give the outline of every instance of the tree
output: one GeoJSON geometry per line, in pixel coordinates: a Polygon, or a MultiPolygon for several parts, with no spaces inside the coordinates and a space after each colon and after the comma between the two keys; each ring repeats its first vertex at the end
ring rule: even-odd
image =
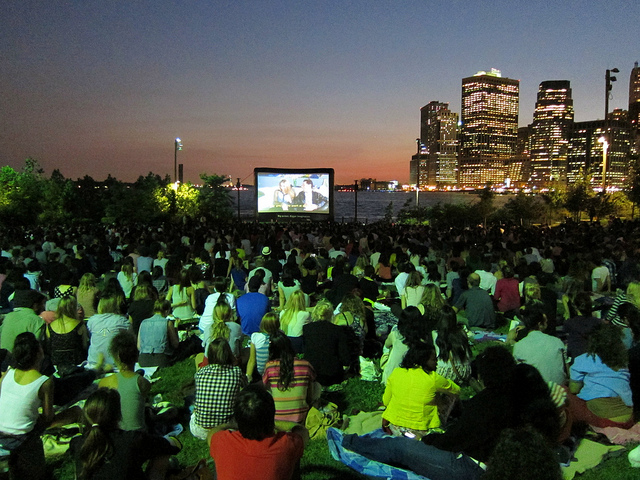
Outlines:
{"type": "Polygon", "coordinates": [[[527,226],[534,222],[540,222],[544,214],[544,207],[537,197],[527,195],[520,191],[515,197],[509,199],[502,209],[500,217],[510,220],[516,223],[527,226]]]}
{"type": "Polygon", "coordinates": [[[546,208],[546,223],[551,223],[563,219],[566,215],[567,211],[565,206],[567,199],[567,191],[566,186],[557,181],[555,185],[549,191],[540,195],[546,208]]]}
{"type": "Polygon", "coordinates": [[[491,189],[490,183],[488,183],[486,187],[481,191],[480,195],[480,199],[475,205],[474,203],[474,208],[481,221],[486,225],[488,217],[495,211],[494,202],[495,193],[491,189]]]}
{"type": "Polygon", "coordinates": [[[21,173],[7,166],[0,168],[0,221],[9,224],[15,224],[30,225],[35,224],[45,205],[43,195],[45,180],[42,176],[43,171],[36,160],[32,158],[27,158],[21,173]]]}
{"type": "Polygon", "coordinates": [[[74,218],[74,207],[77,203],[77,194],[72,181],[65,178],[59,170],[55,169],[52,173],[50,179],[42,182],[42,187],[41,194],[43,198],[43,208],[39,216],[39,220],[46,223],[49,222],[63,223],[74,218]]]}
{"type": "Polygon", "coordinates": [[[227,181],[228,177],[215,174],[209,175],[202,173],[200,176],[203,182],[199,196],[200,213],[215,219],[229,219],[233,216],[232,205],[229,189],[223,187],[223,183],[227,181]]]}
{"type": "Polygon", "coordinates": [[[630,157],[630,164],[628,181],[624,190],[626,196],[632,204],[632,218],[633,220],[636,205],[640,203],[640,158],[637,154],[630,157]]]}
{"type": "Polygon", "coordinates": [[[565,206],[573,215],[573,219],[576,221],[580,221],[581,214],[589,209],[590,205],[590,199],[593,195],[593,190],[591,184],[591,176],[587,174],[581,174],[575,183],[568,188],[567,193],[565,206]]]}

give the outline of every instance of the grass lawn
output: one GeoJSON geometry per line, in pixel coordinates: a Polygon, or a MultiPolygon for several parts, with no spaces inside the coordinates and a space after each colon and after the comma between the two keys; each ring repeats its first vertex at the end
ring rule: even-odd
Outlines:
{"type": "MultiPolygon", "coordinates": [[[[302,478],[306,480],[318,480],[341,479],[348,480],[370,478],[356,473],[331,458],[325,439],[312,440],[306,450],[301,463],[302,478]]],[[[322,397],[337,404],[341,412],[348,414],[358,411],[369,411],[377,409],[381,402],[383,387],[377,382],[368,382],[357,379],[349,379],[343,391],[326,393],[322,397]]],[[[161,393],[164,401],[169,401],[180,407],[184,405],[184,392],[183,387],[189,383],[195,372],[194,360],[188,359],[171,367],[165,368],[155,374],[161,378],[153,384],[151,396],[161,393]]],[[[587,472],[578,478],[586,480],[637,480],[640,476],[640,470],[629,467],[626,452],[624,454],[607,460],[597,468],[587,472]]],[[[179,437],[184,446],[178,457],[182,465],[194,464],[202,458],[210,458],[205,442],[195,438],[189,433],[187,420],[185,430],[179,437]]],[[[54,479],[71,480],[75,478],[73,468],[70,459],[65,456],[49,460],[54,479]]],[[[471,388],[464,388],[463,397],[471,394],[471,388]]],[[[485,344],[479,350],[486,348],[485,344]]]]}

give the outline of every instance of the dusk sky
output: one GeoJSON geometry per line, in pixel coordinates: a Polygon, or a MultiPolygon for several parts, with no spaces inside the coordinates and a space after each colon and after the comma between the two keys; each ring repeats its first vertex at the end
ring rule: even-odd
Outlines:
{"type": "Polygon", "coordinates": [[[253,167],[334,167],[338,184],[365,177],[408,182],[410,158],[419,132],[419,108],[433,100],[445,101],[459,114],[462,78],[493,67],[501,70],[503,76],[520,80],[520,126],[531,123],[538,84],[546,80],[571,80],[576,121],[601,119],[604,115],[604,70],[619,67],[610,108],[627,108],[629,72],[640,56],[640,0],[483,1],[241,1],[55,1],[3,0],[0,5],[0,164],[22,169],[26,156],[37,158],[48,176],[57,167],[66,178],[89,176],[102,181],[109,174],[127,182],[150,172],[173,175],[173,139],[179,135],[185,144],[177,159],[184,164],[185,179],[197,183],[200,173],[227,175],[252,183],[253,167]]]}

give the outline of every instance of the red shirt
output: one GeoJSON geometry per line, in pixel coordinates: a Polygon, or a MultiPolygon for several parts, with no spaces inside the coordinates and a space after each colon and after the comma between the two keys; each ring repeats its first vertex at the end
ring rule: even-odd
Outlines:
{"type": "Polygon", "coordinates": [[[286,480],[291,479],[296,465],[304,451],[304,445],[302,437],[294,433],[288,432],[281,432],[261,440],[249,440],[244,438],[239,431],[223,430],[212,436],[210,447],[210,453],[215,462],[217,480],[286,480]]]}
{"type": "Polygon", "coordinates": [[[499,311],[504,312],[520,308],[519,281],[514,278],[504,278],[497,281],[495,291],[493,298],[498,301],[497,306],[499,311]]]}

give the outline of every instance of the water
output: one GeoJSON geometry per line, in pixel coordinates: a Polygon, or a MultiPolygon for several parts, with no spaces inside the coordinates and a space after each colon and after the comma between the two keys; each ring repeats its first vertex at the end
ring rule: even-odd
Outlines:
{"type": "MultiPolygon", "coordinates": [[[[374,222],[384,218],[385,210],[389,203],[393,204],[394,218],[408,200],[409,206],[414,208],[416,196],[415,192],[388,192],[362,191],[357,193],[358,205],[358,220],[364,222],[374,222]]],[[[419,201],[419,206],[432,206],[438,203],[461,204],[478,201],[478,196],[473,194],[458,192],[420,192],[419,201]]],[[[352,222],[355,214],[355,192],[334,192],[334,219],[338,222],[352,222]]],[[[254,189],[240,191],[240,211],[242,218],[253,218],[255,214],[255,196],[254,189]]],[[[509,196],[496,196],[494,200],[495,205],[499,208],[508,200],[509,196]]],[[[237,191],[233,191],[231,195],[234,212],[237,212],[237,191]]]]}

